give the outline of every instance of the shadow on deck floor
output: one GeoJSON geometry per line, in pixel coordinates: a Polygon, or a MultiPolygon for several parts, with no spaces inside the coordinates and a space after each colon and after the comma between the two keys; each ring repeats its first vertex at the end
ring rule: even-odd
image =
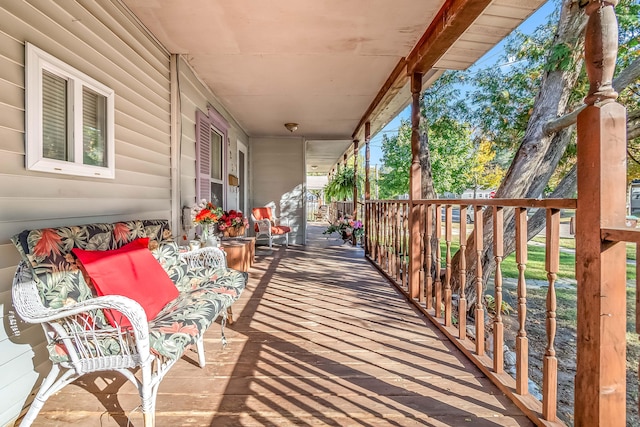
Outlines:
{"type": "MultiPolygon", "coordinates": [[[[274,247],[273,251],[261,246],[246,291],[234,307],[236,322],[226,330],[230,343],[225,349],[221,349],[218,326],[211,327],[205,337],[207,365],[205,369],[198,368],[196,354],[190,351],[173,368],[160,385],[156,415],[156,426],[454,426],[530,426],[531,422],[389,284],[365,260],[361,249],[345,245],[334,235],[328,239],[320,233],[324,226],[310,224],[307,246],[274,247]]],[[[113,426],[142,425],[136,389],[119,376],[111,375],[89,377],[68,386],[47,402],[34,425],[47,426],[113,426]]]]}

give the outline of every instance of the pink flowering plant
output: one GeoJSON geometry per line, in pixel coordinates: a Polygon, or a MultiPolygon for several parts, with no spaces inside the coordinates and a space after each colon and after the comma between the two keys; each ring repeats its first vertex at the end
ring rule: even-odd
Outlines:
{"type": "Polygon", "coordinates": [[[331,234],[335,232],[339,233],[343,240],[347,240],[353,236],[359,239],[363,236],[364,232],[363,225],[360,220],[354,220],[348,216],[340,217],[333,223],[328,226],[327,230],[324,231],[323,234],[331,234]]]}

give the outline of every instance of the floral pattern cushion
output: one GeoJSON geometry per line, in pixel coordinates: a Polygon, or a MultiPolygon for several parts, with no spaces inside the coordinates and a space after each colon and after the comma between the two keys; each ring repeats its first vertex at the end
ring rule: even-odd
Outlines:
{"type": "MultiPolygon", "coordinates": [[[[172,301],[149,323],[150,343],[151,351],[166,358],[177,359],[182,355],[188,346],[196,343],[197,339],[215,320],[220,314],[224,314],[226,310],[241,294],[246,284],[246,273],[224,268],[200,268],[197,272],[191,271],[182,278],[181,286],[182,290],[178,298],[172,301]]],[[[87,350],[93,355],[114,356],[121,354],[121,349],[117,341],[110,337],[106,337],[97,344],[98,348],[91,347],[87,350]]],[[[49,358],[55,362],[67,362],[69,358],[63,343],[55,341],[48,344],[49,358]]],[[[90,345],[95,345],[88,340],[90,345]]]]}
{"type": "Polygon", "coordinates": [[[244,273],[233,270],[224,268],[220,269],[203,269],[202,276],[194,277],[191,273],[183,278],[183,287],[191,288],[181,292],[179,297],[171,302],[149,323],[150,331],[150,345],[153,351],[168,358],[175,359],[179,358],[188,346],[196,343],[197,339],[215,320],[220,314],[224,314],[226,310],[240,295],[246,285],[246,277],[244,273]]]}

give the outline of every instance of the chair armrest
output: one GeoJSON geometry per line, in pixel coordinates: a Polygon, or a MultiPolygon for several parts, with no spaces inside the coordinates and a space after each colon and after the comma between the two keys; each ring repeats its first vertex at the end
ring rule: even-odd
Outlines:
{"type": "Polygon", "coordinates": [[[256,225],[257,223],[259,232],[270,232],[271,230],[271,221],[267,219],[262,219],[264,220],[254,220],[254,221],[256,225]]]}
{"type": "Polygon", "coordinates": [[[125,296],[115,295],[102,296],[89,299],[84,301],[72,303],[59,308],[53,308],[44,306],[30,271],[22,262],[16,273],[12,288],[13,305],[20,316],[27,323],[49,323],[50,329],[59,334],[63,332],[62,323],[67,322],[79,325],[78,319],[84,317],[85,328],[100,330],[94,326],[95,310],[113,309],[120,312],[129,319],[132,326],[130,329],[109,327],[104,330],[110,330],[109,334],[116,335],[125,335],[132,332],[136,340],[136,346],[141,357],[145,358],[149,356],[149,328],[145,311],[139,303],[125,296]]]}

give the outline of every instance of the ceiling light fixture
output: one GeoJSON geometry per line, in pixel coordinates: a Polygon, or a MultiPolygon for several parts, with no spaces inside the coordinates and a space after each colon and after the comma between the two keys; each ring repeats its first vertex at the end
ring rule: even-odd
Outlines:
{"type": "Polygon", "coordinates": [[[285,123],[284,125],[286,129],[287,129],[292,133],[298,129],[298,123],[285,123]]]}

